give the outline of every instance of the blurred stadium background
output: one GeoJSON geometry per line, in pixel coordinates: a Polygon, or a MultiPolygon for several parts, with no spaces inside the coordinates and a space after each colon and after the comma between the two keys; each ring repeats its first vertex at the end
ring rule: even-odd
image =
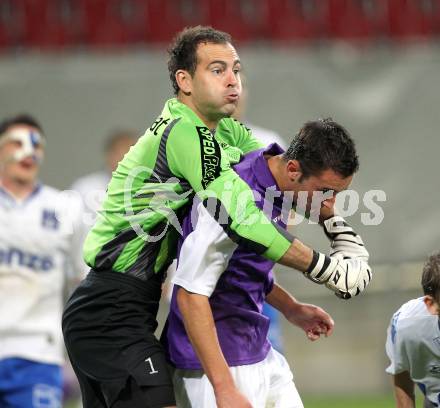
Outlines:
{"type": "MultiPolygon", "coordinates": [[[[64,190],[78,177],[103,167],[102,144],[110,129],[133,126],[141,134],[154,120],[165,100],[173,95],[166,68],[166,45],[177,31],[187,25],[208,24],[232,34],[243,62],[249,89],[247,121],[279,132],[287,142],[304,121],[321,116],[331,116],[349,129],[356,140],[362,166],[352,186],[361,195],[359,210],[348,219],[358,229],[368,246],[375,275],[366,294],[348,302],[338,300],[323,288],[305,281],[299,274],[279,269],[278,279],[301,300],[324,306],[335,318],[336,330],[331,338],[310,344],[297,329],[284,326],[286,353],[295,374],[297,385],[304,395],[325,396],[343,394],[366,395],[391,394],[390,381],[384,371],[387,361],[384,351],[385,330],[392,313],[407,299],[420,295],[419,284],[422,262],[430,252],[439,249],[440,195],[438,176],[440,141],[438,135],[440,107],[440,0],[0,0],[0,116],[26,111],[40,119],[48,136],[47,157],[41,179],[64,190]],[[368,190],[385,190],[386,201],[378,203],[384,211],[384,220],[378,225],[362,226],[361,213],[372,213],[361,200],[368,190]]],[[[324,249],[327,243],[318,227],[302,224],[293,228],[293,232],[306,242],[324,249]]],[[[345,402],[344,406],[362,406],[345,402]]],[[[382,406],[372,401],[371,407],[382,406]]]]}

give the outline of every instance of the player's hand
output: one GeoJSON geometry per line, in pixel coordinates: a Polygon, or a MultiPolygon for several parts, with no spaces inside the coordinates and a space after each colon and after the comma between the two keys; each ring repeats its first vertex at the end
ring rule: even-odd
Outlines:
{"type": "Polygon", "coordinates": [[[331,249],[330,256],[314,251],[312,262],[305,274],[308,278],[317,283],[325,284],[330,289],[339,297],[343,299],[348,299],[361,293],[369,283],[372,277],[371,269],[368,264],[369,254],[365,247],[361,238],[345,220],[339,216],[333,216],[323,222],[324,231],[331,241],[331,249]]]}
{"type": "Polygon", "coordinates": [[[355,258],[343,259],[342,255],[335,255],[329,258],[336,263],[334,270],[327,282],[325,283],[326,287],[333,291],[339,297],[343,299],[350,299],[351,297],[359,295],[364,290],[371,280],[372,276],[371,269],[366,261],[355,258]]]}
{"type": "Polygon", "coordinates": [[[334,322],[330,315],[321,308],[312,304],[296,303],[285,315],[288,321],[304,330],[309,340],[314,341],[319,339],[322,334],[326,337],[332,334],[334,326],[334,322]]]}
{"type": "Polygon", "coordinates": [[[245,396],[235,387],[231,387],[229,388],[220,390],[220,391],[215,390],[216,402],[218,408],[252,408],[251,404],[245,396]]]}
{"type": "Polygon", "coordinates": [[[308,278],[316,283],[324,284],[338,296],[343,299],[349,299],[360,294],[370,282],[372,275],[371,269],[366,261],[358,258],[352,258],[344,259],[343,254],[334,254],[330,257],[315,251],[311,270],[304,273],[308,278]]]}

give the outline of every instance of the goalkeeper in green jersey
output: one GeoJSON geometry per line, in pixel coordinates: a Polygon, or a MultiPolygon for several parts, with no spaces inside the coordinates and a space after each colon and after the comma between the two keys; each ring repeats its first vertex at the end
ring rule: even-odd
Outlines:
{"type": "MultiPolygon", "coordinates": [[[[165,271],[173,259],[180,230],[179,220],[188,208],[194,194],[217,201],[216,219],[232,239],[271,260],[296,268],[317,283],[324,283],[340,297],[348,298],[361,292],[371,279],[369,268],[360,261],[326,256],[303,245],[299,240],[280,230],[257,208],[249,186],[230,168],[244,154],[262,147],[247,128],[230,117],[235,109],[241,93],[240,71],[241,63],[229,35],[211,28],[199,26],[183,30],[170,47],[168,67],[176,98],[166,102],[162,112],[146,132],[124,157],[113,174],[100,214],[84,245],[85,260],[92,270],[67,302],[63,317],[63,330],[66,347],[81,386],[84,407],[165,407],[175,405],[172,385],[162,349],[153,333],[157,326],[156,317],[165,271]]],[[[248,407],[247,403],[238,392],[231,391],[236,407],[248,407]]],[[[332,208],[323,208],[322,212],[332,216],[332,208]]]]}

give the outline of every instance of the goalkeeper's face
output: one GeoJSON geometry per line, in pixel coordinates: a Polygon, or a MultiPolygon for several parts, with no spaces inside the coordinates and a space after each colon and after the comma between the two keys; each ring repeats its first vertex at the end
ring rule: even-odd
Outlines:
{"type": "Polygon", "coordinates": [[[184,85],[187,104],[201,117],[208,127],[212,128],[216,127],[218,121],[225,117],[231,116],[237,106],[242,89],[240,76],[241,64],[237,53],[234,47],[228,43],[224,44],[200,43],[197,49],[197,65],[193,76],[187,77],[184,85]]]}

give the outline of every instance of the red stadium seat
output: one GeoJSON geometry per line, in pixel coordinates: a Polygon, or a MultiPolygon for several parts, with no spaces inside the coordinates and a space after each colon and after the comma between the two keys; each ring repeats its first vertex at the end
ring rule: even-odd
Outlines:
{"type": "Polygon", "coordinates": [[[26,23],[25,0],[4,0],[0,2],[0,48],[3,49],[11,47],[22,46],[26,30],[26,23]]]}
{"type": "Polygon", "coordinates": [[[85,41],[92,46],[109,46],[133,44],[137,44],[145,41],[149,31],[149,27],[146,20],[147,10],[147,5],[146,1],[138,0],[81,0],[82,6],[85,12],[85,41]]]}
{"type": "Polygon", "coordinates": [[[353,40],[368,40],[383,36],[386,31],[387,19],[387,12],[386,3],[382,0],[329,0],[329,36],[335,38],[353,40]]]}
{"type": "Polygon", "coordinates": [[[244,41],[264,39],[265,33],[265,28],[267,21],[267,6],[265,1],[261,0],[237,0],[233,1],[227,0],[208,0],[209,6],[209,18],[211,25],[217,29],[228,32],[232,36],[234,41],[242,42],[244,41]]]}
{"type": "Polygon", "coordinates": [[[208,17],[208,5],[207,1],[201,0],[148,0],[147,23],[149,26],[148,42],[161,43],[167,43],[173,38],[175,34],[186,26],[203,25],[209,24],[208,17]]]}
{"type": "Polygon", "coordinates": [[[24,40],[25,45],[32,47],[47,48],[57,48],[76,44],[80,41],[83,29],[83,24],[84,18],[81,7],[78,7],[78,3],[73,0],[25,0],[26,22],[26,32],[24,40]]]}
{"type": "Polygon", "coordinates": [[[207,25],[229,32],[235,41],[311,41],[325,38],[336,39],[363,40],[388,38],[400,40],[419,38],[429,39],[440,34],[440,0],[204,0],[0,0],[0,49],[21,46],[45,48],[59,48],[78,45],[88,45],[99,47],[152,43],[168,43],[176,33],[186,26],[207,25]]]}
{"type": "Polygon", "coordinates": [[[389,36],[402,39],[418,37],[419,38],[427,38],[440,33],[440,0],[388,0],[389,36]]]}
{"type": "Polygon", "coordinates": [[[328,12],[328,7],[327,0],[267,0],[268,16],[267,32],[269,37],[274,40],[289,41],[296,41],[313,40],[327,36],[328,26],[327,16],[328,12]]]}

